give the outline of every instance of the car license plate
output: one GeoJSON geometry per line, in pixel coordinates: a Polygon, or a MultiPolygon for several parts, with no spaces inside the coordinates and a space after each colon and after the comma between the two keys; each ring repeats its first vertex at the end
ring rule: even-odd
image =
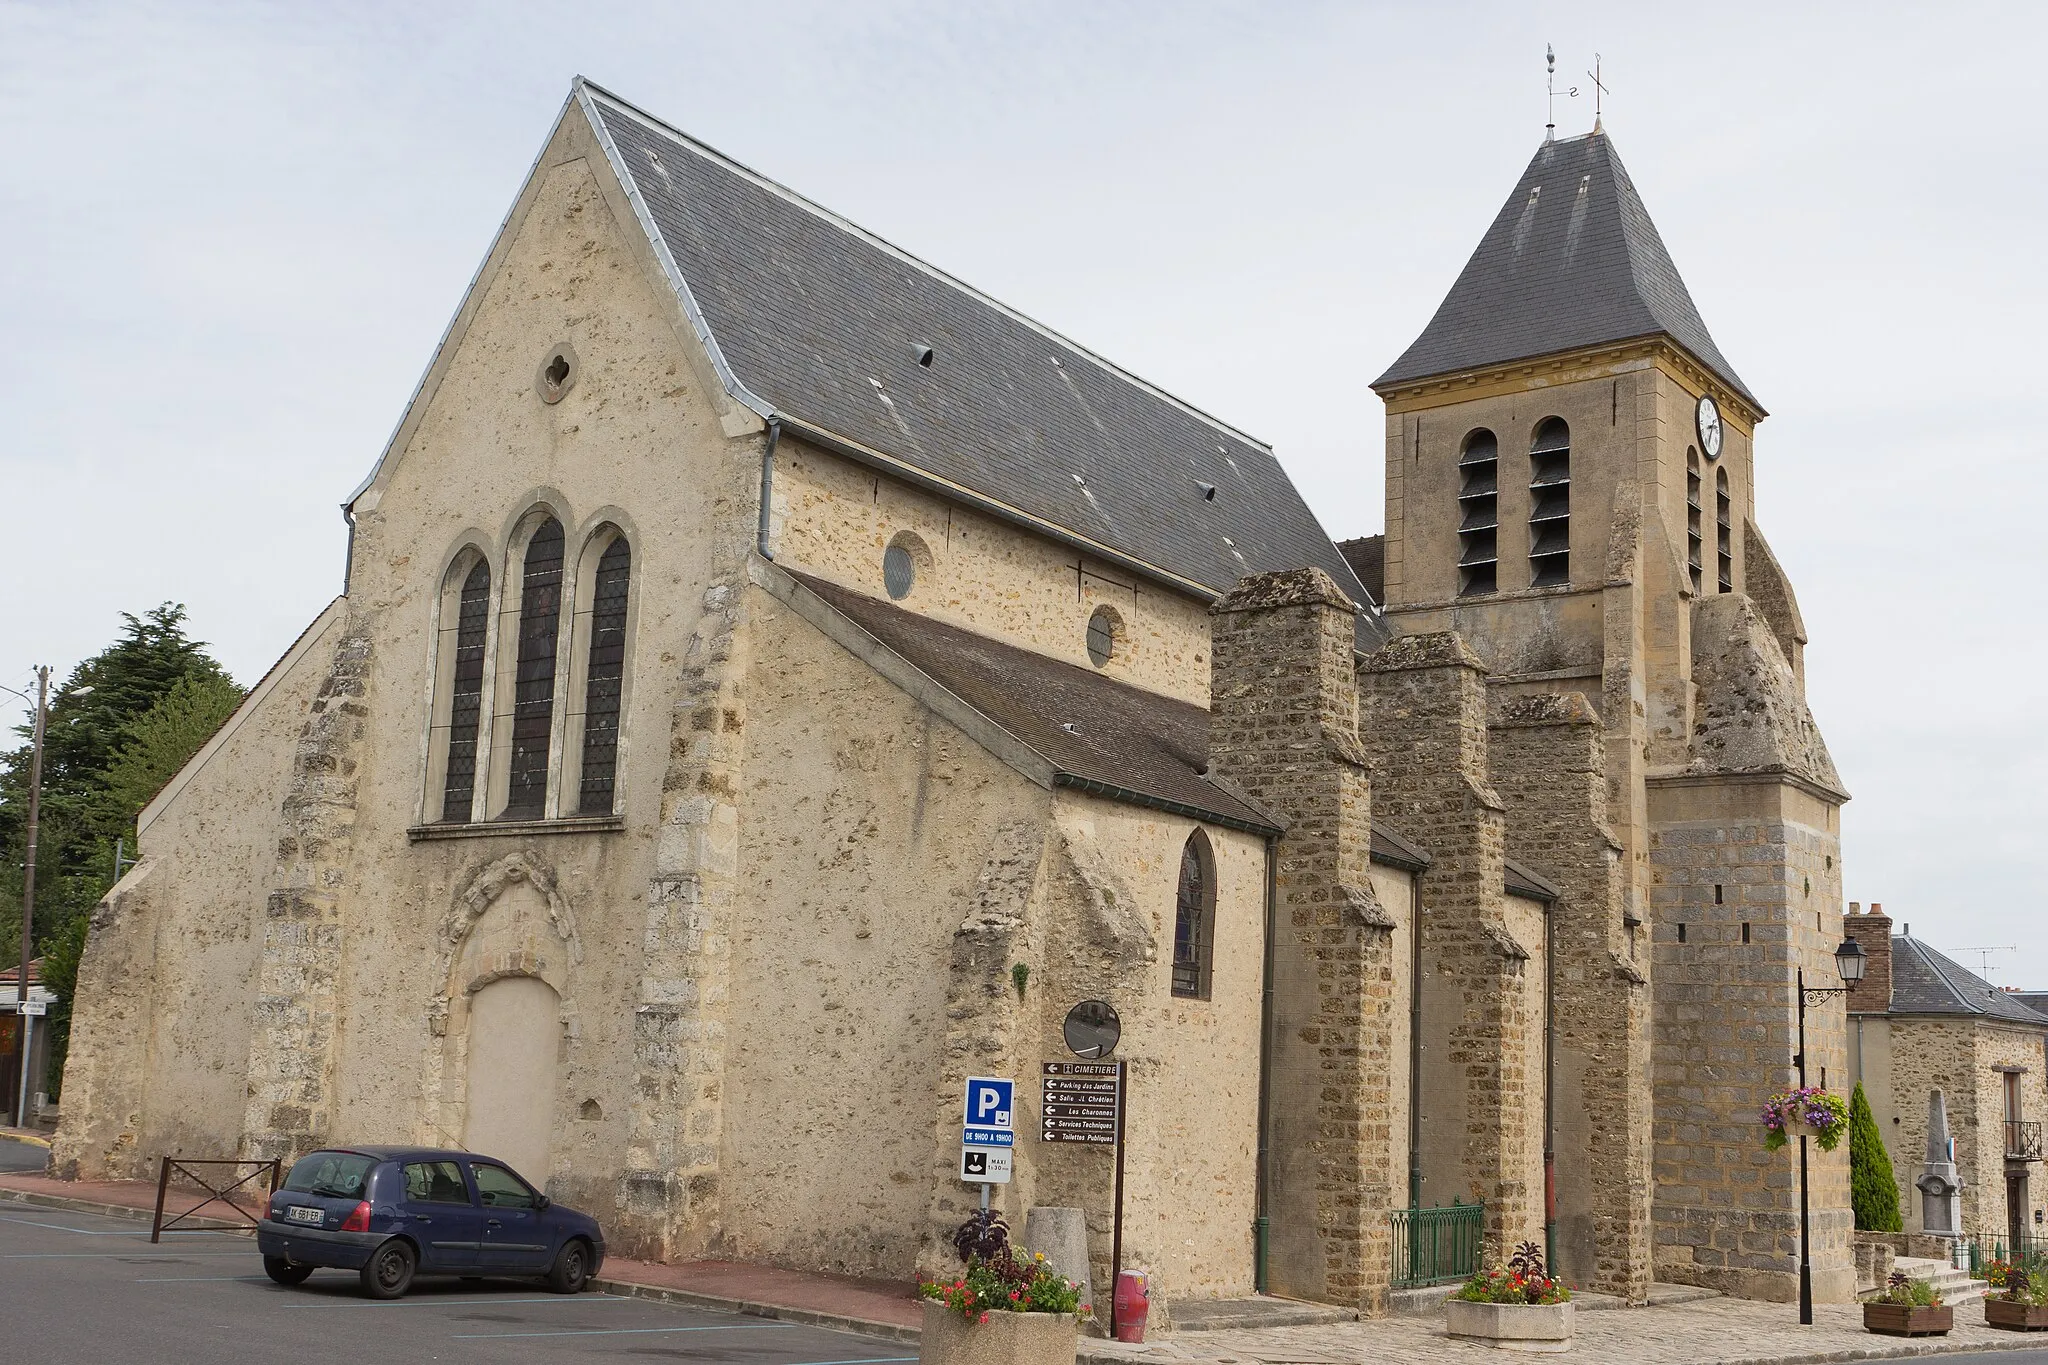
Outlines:
{"type": "Polygon", "coordinates": [[[305,1206],[292,1206],[286,1209],[286,1221],[317,1225],[324,1222],[325,1212],[321,1208],[305,1206]]]}

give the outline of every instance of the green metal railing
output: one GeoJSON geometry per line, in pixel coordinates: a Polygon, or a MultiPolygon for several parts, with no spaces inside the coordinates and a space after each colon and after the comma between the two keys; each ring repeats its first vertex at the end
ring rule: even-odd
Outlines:
{"type": "Polygon", "coordinates": [[[2025,1235],[2016,1241],[2003,1237],[1978,1235],[1965,1238],[1968,1254],[1968,1268],[1972,1278],[1984,1278],[1984,1269],[1993,1261],[2022,1265],[2036,1276],[2048,1270],[2048,1236],[2025,1235]]]}
{"type": "Polygon", "coordinates": [[[1412,1288],[1457,1282],[1469,1278],[1479,1267],[1483,1233],[1483,1204],[1464,1205],[1454,1200],[1452,1206],[1396,1210],[1389,1213],[1392,1226],[1393,1288],[1412,1288]]]}

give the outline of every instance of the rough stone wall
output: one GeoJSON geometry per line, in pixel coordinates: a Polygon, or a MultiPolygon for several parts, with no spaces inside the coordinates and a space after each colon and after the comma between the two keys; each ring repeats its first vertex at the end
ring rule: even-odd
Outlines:
{"type": "Polygon", "coordinates": [[[1986,1019],[1979,1021],[1974,1031],[1975,1071],[1975,1101],[1968,1128],[1958,1135],[1960,1149],[1966,1134],[1978,1176],[1976,1201],[1965,1200],[1965,1225],[1988,1237],[2007,1238],[2009,1204],[2016,1198],[2018,1221],[2028,1236],[2041,1237],[2047,1230],[2032,1223],[2033,1211],[2044,1207],[2047,1180],[2040,1161],[2006,1160],[2005,1072],[2012,1069],[2020,1075],[2022,1121],[2039,1124],[2048,1119],[2048,1089],[2044,1089],[2043,1062],[2048,1056],[2048,1030],[2006,1025],[1986,1019]],[[2023,1191],[2010,1188],[2007,1176],[2024,1176],[2023,1191]]]}
{"type": "Polygon", "coordinates": [[[157,1155],[232,1156],[240,1148],[251,1011],[282,816],[276,794],[290,779],[296,737],[328,672],[344,612],[331,606],[260,683],[221,732],[144,815],[138,863],[96,908],[75,1001],[65,1100],[51,1168],[71,1179],[135,1178],[149,1175],[157,1155]]]}
{"type": "Polygon", "coordinates": [[[1427,1094],[1422,1140],[1435,1201],[1485,1202],[1487,1254],[1498,1257],[1515,1241],[1541,1237],[1541,1167],[1529,1167],[1530,1127],[1542,1121],[1542,1077],[1527,1067],[1527,1040],[1542,1018],[1528,1014],[1523,976],[1532,951],[1508,930],[1504,902],[1505,813],[1501,799],[1488,784],[1487,701],[1484,664],[1453,634],[1403,636],[1371,654],[1361,665],[1365,690],[1362,730],[1372,759],[1380,814],[1429,852],[1434,860],[1421,877],[1422,1019],[1426,1071],[1457,1077],[1454,1089],[1427,1094]],[[1456,1173],[1450,1188],[1433,1173],[1447,1169],[1456,1173]],[[1447,1070],[1430,1066],[1432,1048],[1447,1070]]]}
{"type": "MultiPolygon", "coordinates": [[[[1763,1149],[1755,1113],[1770,1095],[1794,1083],[1795,972],[1819,989],[1841,985],[1831,954],[1839,931],[1839,812],[1833,801],[1780,778],[1736,778],[1657,781],[1651,788],[1655,1097],[1655,1277],[1660,1281],[1699,1284],[1748,1297],[1787,1301],[1797,1296],[1797,1155],[1763,1149]]],[[[1846,1143],[1832,1154],[1810,1152],[1814,1285],[1819,1301],[1846,1301],[1854,1291],[1846,1143]]],[[[1809,1083],[1841,1088],[1850,1080],[1844,999],[1839,996],[1810,1005],[1806,1022],[1809,1083]]]]}
{"type": "Polygon", "coordinates": [[[1803,694],[1803,652],[1808,636],[1790,581],[1753,521],[1745,517],[1740,528],[1748,570],[1745,590],[1769,626],[1803,694]]]}
{"type": "Polygon", "coordinates": [[[1739,593],[1703,597],[1695,604],[1693,626],[1693,677],[1697,689],[1691,769],[1700,772],[1788,772],[1838,792],[1842,782],[1807,705],[1798,679],[1758,605],[1739,593]]]}
{"type": "MultiPolygon", "coordinates": [[[[745,911],[732,930],[720,1254],[807,1269],[910,1277],[925,1237],[936,1138],[931,1125],[904,1119],[935,1112],[944,1082],[942,1041],[949,1026],[945,961],[986,868],[1011,857],[1009,830],[1021,830],[1034,866],[1052,798],[761,591],[749,588],[755,647],[745,685],[749,701],[737,895],[745,911]]],[[[982,982],[1010,991],[1010,959],[995,963],[982,982]]]]}
{"type": "Polygon", "coordinates": [[[1210,755],[1213,771],[1288,825],[1277,851],[1269,1119],[1270,1285],[1275,1293],[1386,1311],[1391,1270],[1388,1216],[1406,1175],[1393,1169],[1406,1057],[1398,1053],[1396,1015],[1407,1006],[1407,961],[1397,956],[1393,919],[1378,902],[1370,881],[1371,784],[1357,731],[1353,606],[1319,570],[1249,576],[1214,608],[1210,755]]]}
{"type": "Polygon", "coordinates": [[[785,567],[826,577],[878,598],[887,597],[882,571],[883,553],[897,535],[915,535],[928,554],[900,607],[1084,667],[1093,667],[1086,647],[1089,616],[1102,605],[1116,612],[1123,632],[1106,672],[1120,681],[1205,706],[1209,690],[1207,607],[1203,602],[1137,578],[1131,574],[786,437],[779,447],[774,492],[773,554],[785,567]]]}
{"type": "MultiPolygon", "coordinates": [[[[1128,1077],[1123,1265],[1150,1275],[1155,1315],[1169,1325],[1178,1302],[1252,1293],[1265,881],[1264,841],[1241,832],[1203,826],[1214,856],[1217,887],[1209,998],[1174,997],[1171,982],[1175,897],[1182,848],[1196,826],[1189,820],[1062,791],[1055,801],[1056,822],[1036,891],[1030,956],[1031,974],[1020,1012],[1015,1073],[1020,1082],[1020,1180],[1003,1194],[1016,1229],[1031,1204],[1086,1209],[1094,1284],[1111,1285],[1114,1161],[1109,1148],[1039,1142],[1040,1061],[1068,1059],[1060,1027],[1069,1006],[1082,999],[1107,998],[1120,1012],[1128,1077]]],[[[959,1091],[949,1090],[948,1157],[957,1158],[959,1091]]],[[[995,985],[1012,988],[1006,1006],[1018,1001],[1007,968],[998,962],[995,985]]],[[[967,1203],[974,1193],[948,1170],[953,1193],[967,1203]]]]}
{"type": "Polygon", "coordinates": [[[2022,1120],[2039,1123],[2048,1118],[2048,1089],[2042,1077],[2047,1031],[2011,1026],[1975,1017],[1895,1015],[1884,1021],[1890,1047],[1867,1058],[1866,1066],[1886,1065],[1888,1112],[1875,1113],[1894,1163],[1906,1231],[1923,1232],[1920,1194],[1914,1186],[1925,1154],[1929,1091],[1943,1090],[1962,1186],[1963,1229],[2001,1242],[2009,1235],[2007,1171],[2027,1174],[2020,1219],[2032,1237],[2042,1235],[2033,1222],[2034,1211],[2048,1206],[2041,1163],[2009,1162],[2005,1158],[2004,1068],[2021,1068],[2022,1120]]]}
{"type": "Polygon", "coordinates": [[[277,846],[278,879],[265,902],[260,963],[247,1061],[247,1094],[242,1126],[242,1155],[256,1159],[290,1159],[324,1142],[336,1118],[335,1069],[344,1009],[341,974],[346,935],[346,899],[355,889],[351,873],[361,771],[370,722],[374,617],[351,606],[300,734],[282,804],[282,827],[277,846]]]}
{"type": "Polygon", "coordinates": [[[1608,825],[1600,721],[1582,695],[1508,698],[1496,707],[1487,737],[1491,776],[1507,808],[1507,853],[1555,882],[1563,895],[1550,909],[1553,1042],[1554,1186],[1557,1266],[1573,1282],[1642,1302],[1651,1283],[1649,1130],[1651,1122],[1647,958],[1639,959],[1635,932],[1624,922],[1625,880],[1621,846],[1608,825]]]}

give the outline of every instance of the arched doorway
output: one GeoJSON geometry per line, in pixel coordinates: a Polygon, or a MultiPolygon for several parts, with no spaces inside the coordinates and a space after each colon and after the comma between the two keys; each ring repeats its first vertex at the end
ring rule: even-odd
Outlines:
{"type": "Polygon", "coordinates": [[[557,1087],[560,1007],[556,991],[546,982],[534,976],[507,976],[484,985],[470,999],[468,1023],[465,1148],[503,1160],[536,1187],[544,1187],[549,1176],[552,1126],[557,1087]]]}

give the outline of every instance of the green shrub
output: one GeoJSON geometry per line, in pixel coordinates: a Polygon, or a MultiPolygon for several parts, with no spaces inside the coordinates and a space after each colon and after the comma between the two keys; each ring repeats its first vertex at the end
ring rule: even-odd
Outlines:
{"type": "Polygon", "coordinates": [[[1898,1232],[1903,1228],[1896,1175],[1860,1080],[1853,1091],[1850,1109],[1850,1152],[1852,1195],[1855,1226],[1859,1231],[1898,1232]]]}

